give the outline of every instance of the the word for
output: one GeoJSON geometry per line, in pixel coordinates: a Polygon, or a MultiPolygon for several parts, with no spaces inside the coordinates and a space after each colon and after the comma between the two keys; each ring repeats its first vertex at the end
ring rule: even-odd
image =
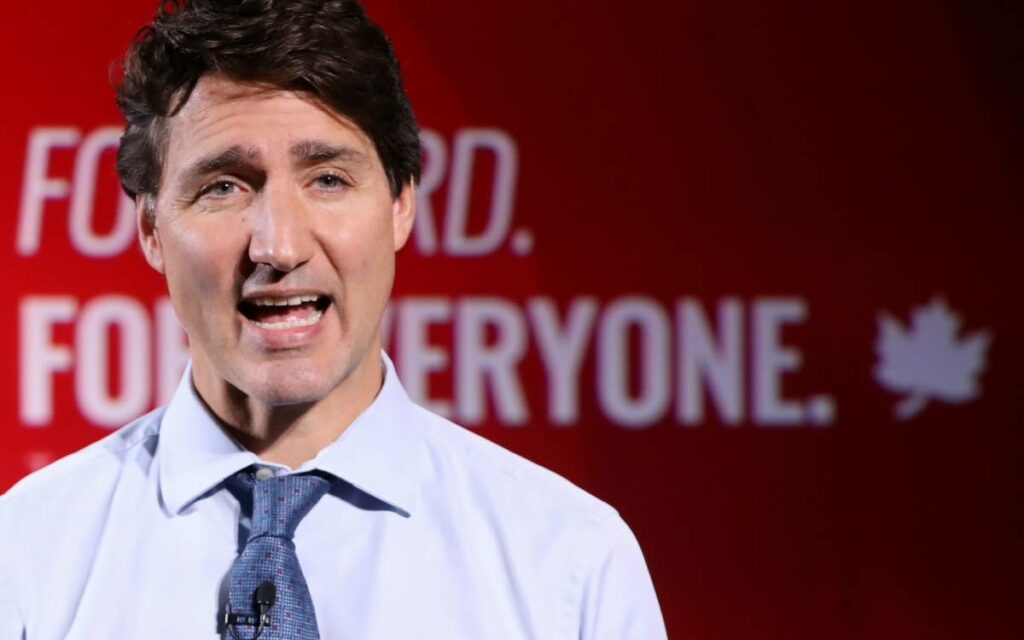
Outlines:
{"type": "Polygon", "coordinates": [[[44,427],[52,423],[55,404],[54,379],[57,374],[73,372],[75,403],[84,418],[99,426],[116,428],[147,411],[153,404],[154,377],[158,404],[168,401],[178,383],[188,359],[187,343],[169,299],[157,300],[152,314],[136,299],[124,296],[111,295],[95,298],[83,305],[73,296],[34,296],[23,299],[20,305],[20,389],[20,419],[28,427],[44,427]],[[73,345],[60,344],[55,340],[54,327],[72,323],[74,330],[73,345]],[[116,366],[120,381],[119,389],[111,389],[111,366],[116,366]],[[117,345],[118,361],[112,361],[111,334],[121,342],[117,345]]]}

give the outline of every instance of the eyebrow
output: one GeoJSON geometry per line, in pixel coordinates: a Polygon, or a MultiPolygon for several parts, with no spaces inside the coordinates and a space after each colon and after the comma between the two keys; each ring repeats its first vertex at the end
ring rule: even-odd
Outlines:
{"type": "Polygon", "coordinates": [[[230,168],[240,168],[252,166],[248,158],[257,157],[254,152],[245,153],[241,147],[237,145],[221,152],[202,157],[193,162],[183,174],[182,183],[187,184],[197,181],[210,174],[217,173],[230,168]]]}
{"type": "Polygon", "coordinates": [[[351,147],[330,145],[322,142],[306,140],[295,143],[290,149],[290,153],[293,158],[303,164],[311,164],[336,160],[347,161],[357,164],[369,164],[369,159],[365,153],[351,147]]]}
{"type": "MultiPolygon", "coordinates": [[[[242,170],[254,170],[261,154],[255,149],[245,150],[238,144],[223,151],[201,157],[191,164],[182,175],[181,183],[187,186],[200,181],[207,176],[229,169],[242,170]]],[[[289,150],[291,157],[299,164],[307,165],[338,160],[351,163],[359,168],[368,166],[371,162],[367,154],[351,147],[333,145],[317,141],[308,140],[298,142],[292,145],[289,150]]]]}

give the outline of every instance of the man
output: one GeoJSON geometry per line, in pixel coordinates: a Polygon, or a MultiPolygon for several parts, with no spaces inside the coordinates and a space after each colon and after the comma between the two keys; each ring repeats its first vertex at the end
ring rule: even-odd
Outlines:
{"type": "Polygon", "coordinates": [[[29,477],[0,499],[0,639],[101,638],[659,638],[665,635],[654,591],[636,540],[614,510],[564,480],[410,403],[380,345],[379,324],[391,289],[396,254],[411,233],[419,165],[418,133],[390,45],[356,2],[341,0],[192,1],[167,3],[127,54],[118,100],[128,122],[117,161],[123,185],[139,209],[139,235],[147,262],[165,277],[175,309],[190,339],[192,362],[170,404],[136,421],[111,436],[29,477]]]}

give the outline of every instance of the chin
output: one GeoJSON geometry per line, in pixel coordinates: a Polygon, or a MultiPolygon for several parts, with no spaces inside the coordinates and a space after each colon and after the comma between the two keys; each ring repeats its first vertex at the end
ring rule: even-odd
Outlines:
{"type": "Polygon", "coordinates": [[[345,376],[339,371],[323,371],[318,367],[293,363],[267,363],[257,367],[262,372],[256,379],[243,375],[242,379],[249,377],[248,383],[237,385],[242,392],[269,406],[278,406],[304,404],[314,404],[327,396],[339,385],[345,376]]]}

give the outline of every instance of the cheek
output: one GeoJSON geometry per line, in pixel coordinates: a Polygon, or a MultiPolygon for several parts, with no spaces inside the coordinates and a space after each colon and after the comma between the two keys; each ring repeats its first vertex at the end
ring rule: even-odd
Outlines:
{"type": "Polygon", "coordinates": [[[391,221],[382,221],[378,216],[358,226],[352,225],[334,233],[329,244],[330,260],[339,274],[341,286],[351,305],[353,298],[361,298],[377,302],[387,298],[394,271],[394,254],[391,221]]]}
{"type": "Polygon", "coordinates": [[[386,250],[379,244],[371,246],[361,243],[357,243],[344,247],[338,247],[343,250],[335,254],[334,264],[338,267],[342,287],[346,289],[358,289],[362,295],[372,295],[373,290],[380,288],[380,283],[391,279],[394,267],[393,262],[393,253],[386,250]]]}
{"type": "MultiPolygon", "coordinates": [[[[227,241],[230,237],[222,233],[201,233],[190,230],[177,230],[164,239],[165,272],[169,289],[177,311],[184,322],[199,320],[217,310],[220,306],[210,303],[220,300],[229,300],[238,252],[227,241]],[[221,242],[210,242],[219,237],[221,242]]],[[[199,327],[185,327],[191,331],[199,327]]]]}
{"type": "Polygon", "coordinates": [[[169,274],[181,287],[201,291],[213,288],[218,279],[218,258],[217,253],[199,243],[181,243],[172,250],[166,252],[167,269],[169,274]]]}

